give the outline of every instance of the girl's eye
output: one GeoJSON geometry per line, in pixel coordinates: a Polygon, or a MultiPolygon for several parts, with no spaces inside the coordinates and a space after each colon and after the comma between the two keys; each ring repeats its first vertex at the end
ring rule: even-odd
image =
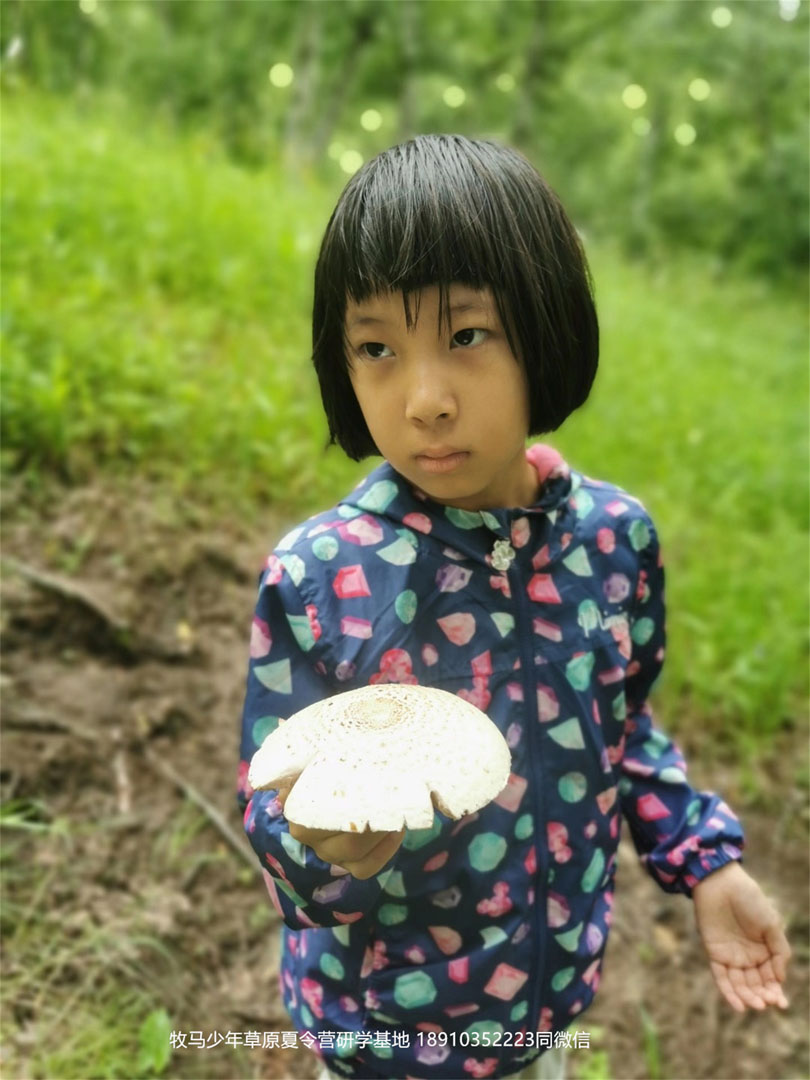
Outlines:
{"type": "MultiPolygon", "coordinates": [[[[454,333],[450,347],[459,347],[466,348],[482,344],[488,334],[487,330],[471,328],[466,328],[454,333]]],[[[365,342],[358,347],[356,351],[360,358],[374,361],[388,358],[393,355],[392,350],[382,342],[365,342]]]]}
{"type": "MultiPolygon", "coordinates": [[[[359,357],[366,359],[375,360],[387,358],[383,353],[388,347],[379,342],[365,342],[357,350],[359,357]]],[[[390,348],[387,352],[391,353],[390,348]]]]}
{"type": "Polygon", "coordinates": [[[487,331],[482,329],[466,328],[453,335],[453,342],[462,347],[467,347],[482,344],[487,331]],[[475,341],[475,335],[480,335],[482,336],[475,341]],[[457,341],[460,337],[465,340],[457,341]]]}

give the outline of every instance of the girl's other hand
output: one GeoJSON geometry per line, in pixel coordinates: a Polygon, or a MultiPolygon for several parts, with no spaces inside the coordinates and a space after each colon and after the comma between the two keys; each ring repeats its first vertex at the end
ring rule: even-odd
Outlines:
{"type": "MultiPolygon", "coordinates": [[[[405,829],[395,832],[379,832],[369,831],[358,833],[311,829],[289,822],[289,831],[293,838],[313,850],[318,857],[324,861],[343,868],[360,880],[371,878],[391,859],[400,846],[405,834],[405,829]]],[[[283,809],[292,786],[279,787],[279,800],[283,809]]]]}
{"type": "Polygon", "coordinates": [[[780,917],[755,880],[744,871],[738,862],[732,862],[710,874],[694,887],[693,894],[697,926],[707,953],[714,980],[721,994],[737,1012],[743,1012],[748,1008],[762,1010],[771,1005],[787,1009],[788,1003],[782,988],[791,951],[783,930],[780,917]]]}

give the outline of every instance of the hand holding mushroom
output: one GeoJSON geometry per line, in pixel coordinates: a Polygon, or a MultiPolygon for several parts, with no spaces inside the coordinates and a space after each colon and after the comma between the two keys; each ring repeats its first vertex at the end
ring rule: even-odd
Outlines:
{"type": "MultiPolygon", "coordinates": [[[[289,830],[294,839],[313,850],[318,857],[324,861],[343,868],[351,873],[357,879],[364,880],[374,876],[393,856],[398,849],[405,835],[405,828],[396,832],[367,830],[361,833],[308,828],[289,821],[289,830]]],[[[279,797],[283,810],[292,787],[284,786],[279,789],[279,797]]]]}
{"type": "Polygon", "coordinates": [[[327,862],[343,867],[361,880],[373,876],[392,858],[402,842],[406,828],[419,829],[432,826],[435,807],[454,820],[481,808],[502,791],[510,775],[511,755],[502,734],[487,716],[473,705],[445,691],[411,685],[379,684],[333,696],[301,710],[270,734],[252,759],[248,779],[254,790],[277,788],[292,836],[327,862]]]}

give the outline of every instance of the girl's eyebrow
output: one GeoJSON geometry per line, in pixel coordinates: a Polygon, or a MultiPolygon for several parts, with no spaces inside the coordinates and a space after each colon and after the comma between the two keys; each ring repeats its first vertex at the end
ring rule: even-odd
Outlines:
{"type": "MultiPolygon", "coordinates": [[[[490,309],[488,305],[483,301],[471,301],[469,302],[462,302],[451,305],[450,310],[451,315],[456,315],[472,311],[477,312],[482,314],[489,313],[490,309]]],[[[349,324],[348,329],[350,331],[362,326],[373,325],[385,325],[387,320],[383,318],[367,315],[356,318],[349,324]]]]}

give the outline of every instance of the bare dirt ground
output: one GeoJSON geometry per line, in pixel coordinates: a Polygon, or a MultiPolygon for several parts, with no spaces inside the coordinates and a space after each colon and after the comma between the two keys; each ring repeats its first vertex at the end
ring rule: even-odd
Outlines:
{"type": "MultiPolygon", "coordinates": [[[[272,514],[253,530],[167,494],[136,486],[39,491],[35,498],[10,484],[4,494],[2,657],[3,723],[2,800],[32,807],[33,819],[63,827],[12,835],[15,846],[4,876],[4,1077],[45,1077],[35,1051],[95,1005],[93,979],[82,981],[82,966],[95,962],[68,944],[102,932],[115,944],[103,977],[147,985],[168,1010],[175,1031],[283,1033],[292,1029],[276,990],[278,925],[242,831],[233,793],[247,637],[258,571],[273,542],[290,523],[272,514]],[[16,991],[21,967],[32,962],[12,916],[18,907],[41,905],[41,930],[52,949],[65,942],[65,956],[37,990],[16,991]]],[[[696,782],[721,789],[743,815],[749,838],[748,868],[762,881],[785,915],[794,952],[787,1013],[737,1016],[716,996],[694,929],[690,902],[661,893],[639,868],[628,842],[623,843],[616,916],[597,1004],[580,1020],[592,1047],[571,1053],[573,1076],[625,1078],[803,1078],[808,1076],[808,874],[806,791],[796,790],[797,761],[807,760],[806,732],[798,724],[755,771],[756,793],[741,787],[734,764],[708,763],[704,747],[686,741],[696,782]]],[[[224,1043],[209,1049],[176,1049],[164,1075],[181,1078],[304,1078],[317,1076],[317,1061],[306,1049],[233,1048],[224,1043]]]]}

